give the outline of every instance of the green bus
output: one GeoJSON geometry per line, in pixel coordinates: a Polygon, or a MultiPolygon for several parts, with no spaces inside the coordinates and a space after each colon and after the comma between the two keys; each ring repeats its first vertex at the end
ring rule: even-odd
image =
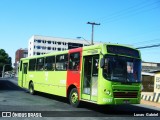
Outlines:
{"type": "Polygon", "coordinates": [[[84,101],[94,103],[99,105],[116,104],[140,104],[141,94],[141,57],[140,52],[136,49],[127,46],[116,44],[99,44],[95,45],[77,48],[64,51],[54,52],[42,55],[35,56],[21,59],[20,62],[18,80],[18,84],[20,87],[28,89],[31,94],[33,94],[37,91],[55,95],[65,97],[69,99],[71,105],[78,108],[80,101],[84,101]]]}

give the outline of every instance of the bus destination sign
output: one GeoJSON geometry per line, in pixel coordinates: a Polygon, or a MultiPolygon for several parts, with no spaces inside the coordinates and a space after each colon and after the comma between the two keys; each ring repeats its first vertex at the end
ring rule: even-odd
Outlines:
{"type": "Polygon", "coordinates": [[[125,55],[130,56],[136,57],[139,58],[140,56],[138,50],[135,50],[131,48],[121,46],[107,45],[107,49],[108,53],[117,54],[125,55]]]}

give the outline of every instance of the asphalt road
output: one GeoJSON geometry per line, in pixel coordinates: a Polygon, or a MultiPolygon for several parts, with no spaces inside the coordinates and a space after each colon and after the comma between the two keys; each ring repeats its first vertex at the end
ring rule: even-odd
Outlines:
{"type": "MultiPolygon", "coordinates": [[[[160,108],[154,107],[147,105],[141,105],[143,104],[137,105],[124,105],[104,106],[100,106],[93,104],[82,102],[81,107],[79,108],[73,108],[68,102],[66,98],[56,96],[42,93],[38,93],[35,95],[30,95],[28,91],[17,86],[17,82],[18,81],[14,80],[4,79],[6,80],[0,80],[0,114],[1,118],[0,119],[2,118],[2,112],[11,112],[12,116],[17,118],[26,117],[23,119],[28,119],[26,115],[26,114],[33,113],[37,113],[37,117],[42,117],[41,119],[50,119],[57,118],[58,116],[58,120],[61,119],[75,119],[76,116],[76,119],[92,119],[99,120],[106,119],[113,120],[118,118],[119,119],[127,120],[130,119],[149,119],[147,120],[154,119],[159,119],[160,117],[160,108]],[[159,117],[146,117],[146,114],[150,116],[152,112],[153,113],[158,114],[159,117]],[[20,113],[20,116],[18,116],[18,113],[20,113]],[[136,115],[142,115],[141,117],[136,115]],[[145,117],[142,116],[144,115],[145,117]]],[[[15,118],[11,118],[9,119],[13,119],[15,118]]],[[[39,120],[40,118],[36,118],[39,120]]]]}

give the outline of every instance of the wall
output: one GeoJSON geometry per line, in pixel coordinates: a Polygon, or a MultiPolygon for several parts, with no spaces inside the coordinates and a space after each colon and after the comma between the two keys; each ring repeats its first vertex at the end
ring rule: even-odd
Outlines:
{"type": "Polygon", "coordinates": [[[142,92],[154,92],[154,76],[144,75],[142,77],[142,82],[143,88],[142,92]]]}
{"type": "Polygon", "coordinates": [[[154,92],[159,93],[160,93],[160,72],[156,72],[158,73],[155,73],[155,78],[154,83],[155,81],[154,88],[154,92]]]}

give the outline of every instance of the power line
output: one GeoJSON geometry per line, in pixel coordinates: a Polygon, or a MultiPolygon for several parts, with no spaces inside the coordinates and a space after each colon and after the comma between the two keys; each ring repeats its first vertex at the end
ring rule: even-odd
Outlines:
{"type": "MultiPolygon", "coordinates": [[[[152,33],[153,34],[153,33],[157,33],[158,32],[159,33],[160,32],[160,26],[159,25],[154,26],[155,28],[153,30],[153,26],[152,27],[149,27],[147,31],[143,31],[140,33],[139,34],[134,34],[134,36],[132,37],[132,39],[134,38],[135,39],[139,38],[139,36],[146,36],[146,34],[151,34],[152,33]],[[155,29],[156,28],[156,29],[155,29]],[[149,30],[149,31],[148,31],[149,30]]],[[[155,38],[155,39],[149,40],[151,43],[152,41],[157,41],[158,40],[158,42],[160,41],[160,38],[155,38]],[[156,39],[157,39],[157,40],[156,39]]],[[[130,44],[139,44],[139,42],[138,43],[130,43],[130,44]]],[[[142,42],[146,42],[146,41],[142,41],[142,42]]],[[[141,44],[141,41],[140,44],[141,44]]],[[[148,42],[147,43],[148,43],[148,42]]]]}
{"type": "Polygon", "coordinates": [[[134,45],[139,44],[137,45],[142,44],[148,43],[147,44],[151,42],[152,42],[152,43],[157,41],[158,43],[160,40],[160,38],[156,38],[158,39],[153,39],[144,41],[132,43],[130,44],[134,45]]]}
{"type": "Polygon", "coordinates": [[[158,45],[153,45],[140,47],[139,47],[135,49],[140,49],[149,48],[156,47],[160,47],[160,44],[156,44],[158,45]]]}
{"type": "MultiPolygon", "coordinates": [[[[131,9],[136,7],[136,9],[138,5],[144,3],[144,1],[136,4],[134,4],[134,5],[127,8],[123,9],[119,11],[114,12],[111,14],[107,16],[101,18],[95,19],[99,21],[99,20],[103,20],[102,21],[108,18],[110,18],[122,13],[123,13],[131,9]]],[[[148,2],[148,1],[147,0],[147,2],[148,2]]]]}
{"type": "MultiPolygon", "coordinates": [[[[150,10],[155,9],[160,7],[158,6],[152,8],[146,9],[142,9],[147,7],[150,6],[155,5],[155,4],[160,2],[160,1],[157,1],[149,4],[144,4],[146,5],[136,7],[137,8],[135,9],[129,9],[128,7],[128,9],[125,10],[125,9],[120,12],[116,12],[116,14],[111,15],[111,18],[110,16],[108,17],[103,18],[102,22],[103,21],[108,22],[112,22],[117,20],[118,18],[118,20],[123,17],[127,16],[129,12],[129,15],[137,14],[138,13],[150,10]],[[131,13],[132,11],[132,14],[131,13]]],[[[134,5],[133,7],[129,7],[131,8],[135,8],[135,7],[134,5]]]]}
{"type": "Polygon", "coordinates": [[[104,22],[107,22],[108,23],[120,20],[123,18],[127,18],[126,17],[128,18],[138,14],[139,13],[150,11],[155,9],[160,8],[158,6],[153,8],[152,8],[139,11],[135,11],[127,15],[128,14],[125,14],[121,16],[118,18],[114,18],[109,20],[109,19],[104,22]],[[126,16],[130,15],[129,16],[129,17],[126,16]]]}

